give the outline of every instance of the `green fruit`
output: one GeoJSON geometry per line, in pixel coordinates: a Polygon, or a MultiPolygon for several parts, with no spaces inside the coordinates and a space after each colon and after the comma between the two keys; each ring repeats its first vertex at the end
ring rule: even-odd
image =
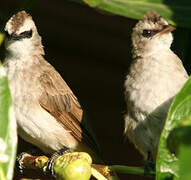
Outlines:
{"type": "Polygon", "coordinates": [[[54,168],[55,174],[58,179],[71,180],[89,180],[91,176],[91,166],[92,160],[88,153],[82,152],[73,152],[71,153],[67,153],[59,157],[55,162],[54,168]]]}

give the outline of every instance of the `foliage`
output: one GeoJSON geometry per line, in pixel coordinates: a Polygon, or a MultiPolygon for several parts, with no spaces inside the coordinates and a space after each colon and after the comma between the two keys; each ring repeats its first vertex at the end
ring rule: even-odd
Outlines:
{"type": "Polygon", "coordinates": [[[191,140],[190,142],[191,134],[191,81],[191,77],[186,83],[180,92],[176,96],[170,108],[165,125],[165,126],[161,135],[160,142],[158,150],[158,154],[156,168],[156,179],[160,179],[160,180],[168,178],[174,176],[174,179],[189,175],[191,179],[191,174],[187,170],[188,167],[190,167],[190,160],[189,162],[190,157],[189,153],[191,153],[191,140]]]}
{"type": "Polygon", "coordinates": [[[0,111],[0,125],[1,129],[0,134],[0,179],[3,180],[10,180],[12,179],[16,153],[17,143],[16,122],[14,114],[12,102],[10,93],[8,85],[8,80],[6,76],[5,72],[1,64],[0,67],[0,102],[1,106],[0,111]]]}
{"type": "Polygon", "coordinates": [[[155,10],[156,11],[170,23],[181,27],[186,27],[190,28],[191,26],[191,2],[187,0],[181,0],[183,1],[175,0],[172,1],[168,0],[117,0],[80,0],[80,1],[85,3],[92,7],[109,12],[115,14],[130,18],[137,19],[141,19],[146,12],[147,11],[155,10]]]}

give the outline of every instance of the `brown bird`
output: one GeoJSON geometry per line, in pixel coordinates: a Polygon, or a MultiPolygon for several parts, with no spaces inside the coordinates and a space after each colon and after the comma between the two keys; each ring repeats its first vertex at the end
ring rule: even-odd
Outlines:
{"type": "Polygon", "coordinates": [[[87,120],[83,118],[83,111],[76,97],[66,83],[52,65],[49,64],[44,58],[44,52],[40,37],[37,31],[37,29],[31,16],[24,11],[21,11],[11,17],[7,23],[5,28],[6,36],[5,45],[8,53],[4,61],[4,66],[6,70],[12,97],[14,104],[15,111],[18,128],[18,134],[26,141],[40,148],[44,153],[51,154],[58,151],[68,149],[78,151],[84,151],[89,152],[93,156],[99,151],[96,143],[90,132],[87,120]]]}

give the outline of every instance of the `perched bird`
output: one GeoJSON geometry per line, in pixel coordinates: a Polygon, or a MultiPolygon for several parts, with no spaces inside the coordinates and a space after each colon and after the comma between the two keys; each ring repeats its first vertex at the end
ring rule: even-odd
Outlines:
{"type": "Polygon", "coordinates": [[[168,110],[173,99],[173,98],[179,91],[188,78],[188,75],[183,66],[181,61],[175,53],[170,48],[173,38],[171,33],[175,28],[167,23],[164,19],[155,12],[148,12],[143,19],[139,21],[133,29],[132,36],[132,56],[133,60],[128,73],[124,84],[125,90],[125,100],[127,104],[127,112],[125,116],[125,133],[129,139],[143,155],[146,158],[150,159],[150,155],[152,156],[154,161],[156,160],[157,148],[160,136],[168,110]]]}
{"type": "Polygon", "coordinates": [[[83,117],[83,111],[76,97],[66,83],[52,65],[49,64],[44,58],[44,52],[40,37],[32,17],[24,11],[21,11],[11,17],[5,27],[6,36],[5,43],[5,47],[8,52],[3,64],[6,70],[12,97],[14,104],[15,111],[18,128],[18,135],[26,141],[38,147],[46,154],[52,154],[60,150],[68,150],[66,149],[81,151],[85,151],[91,154],[97,153],[98,149],[97,145],[88,128],[88,122],[83,117]]]}

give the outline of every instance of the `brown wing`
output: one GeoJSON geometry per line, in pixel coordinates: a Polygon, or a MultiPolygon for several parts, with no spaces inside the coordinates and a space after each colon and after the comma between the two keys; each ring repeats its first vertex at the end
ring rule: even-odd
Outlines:
{"type": "Polygon", "coordinates": [[[79,103],[77,99],[73,93],[62,78],[55,70],[53,67],[49,66],[49,67],[43,70],[43,74],[39,77],[39,80],[41,84],[41,88],[43,88],[43,93],[40,97],[39,102],[42,107],[47,110],[50,114],[54,116],[57,121],[62,124],[64,128],[70,132],[76,140],[81,141],[82,139],[82,131],[81,126],[82,116],[83,112],[79,103]]]}

